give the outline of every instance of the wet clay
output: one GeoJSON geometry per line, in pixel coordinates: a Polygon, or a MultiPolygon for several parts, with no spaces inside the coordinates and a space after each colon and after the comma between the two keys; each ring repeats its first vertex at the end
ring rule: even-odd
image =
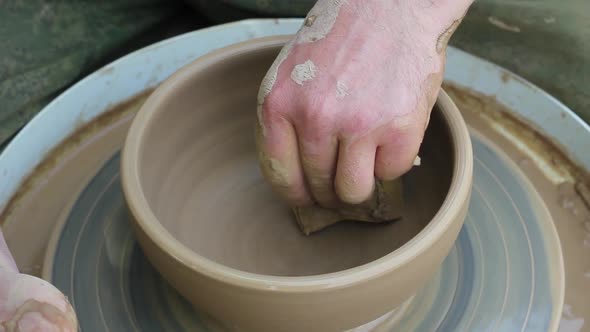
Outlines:
{"type": "Polygon", "coordinates": [[[571,160],[558,145],[543,135],[502,105],[492,96],[487,96],[456,85],[445,83],[444,88],[454,100],[471,128],[486,138],[492,147],[509,156],[519,168],[534,185],[550,212],[561,240],[565,269],[565,279],[566,290],[562,323],[564,331],[580,331],[580,329],[565,329],[566,325],[586,327],[585,322],[590,322],[590,299],[587,291],[590,280],[590,206],[587,202],[585,191],[590,183],[590,175],[588,171],[571,160]]]}
{"type": "Polygon", "coordinates": [[[403,304],[436,275],[456,240],[466,216],[472,181],[473,159],[468,130],[456,107],[444,92],[439,95],[437,107],[419,152],[424,163],[404,175],[402,218],[396,222],[373,224],[353,222],[336,224],[309,237],[300,231],[291,209],[262,176],[255,139],[257,91],[261,80],[287,38],[282,37],[253,40],[219,50],[207,60],[199,59],[162,84],[146,102],[131,126],[122,157],[121,182],[139,244],[156,269],[189,301],[221,321],[229,322],[245,331],[344,331],[371,322],[403,304]]]}
{"type": "Polygon", "coordinates": [[[510,146],[514,146],[528,163],[532,163],[543,172],[543,177],[556,185],[566,182],[586,182],[590,179],[589,172],[570,159],[556,143],[542,134],[524,120],[518,117],[506,107],[502,105],[493,97],[483,95],[449,83],[444,83],[443,86],[457,104],[462,106],[461,110],[465,118],[470,121],[470,125],[486,124],[485,128],[496,136],[501,136],[505,140],[513,142],[510,146]]]}
{"type": "MultiPolygon", "coordinates": [[[[334,208],[327,208],[317,205],[313,205],[309,207],[298,207],[293,209],[298,224],[301,230],[305,235],[309,235],[313,233],[324,229],[339,222],[348,221],[372,223],[382,223],[395,221],[403,217],[402,211],[404,210],[403,183],[403,177],[388,181],[375,180],[375,188],[370,198],[366,201],[360,204],[346,204],[342,203],[334,208]]],[[[413,166],[421,166],[421,158],[417,155],[413,162],[413,166]]]]}
{"type": "Polygon", "coordinates": [[[317,69],[315,65],[311,60],[307,60],[307,61],[301,64],[296,65],[291,73],[291,78],[295,83],[299,85],[303,85],[305,81],[311,80],[315,77],[317,69]]]}
{"type": "Polygon", "coordinates": [[[261,173],[255,141],[254,128],[256,124],[256,95],[262,78],[278,53],[278,48],[252,51],[208,67],[207,71],[178,86],[173,99],[166,99],[159,107],[168,111],[155,114],[146,127],[139,154],[137,175],[146,199],[160,223],[177,239],[193,251],[215,262],[244,271],[277,276],[306,276],[340,271],[367,263],[391,253],[417,235],[431,220],[445,199],[451,180],[453,156],[448,130],[440,113],[434,110],[432,123],[420,152],[423,163],[404,176],[403,181],[383,185],[376,196],[366,205],[337,212],[298,210],[296,214],[272,189],[261,173]],[[396,220],[400,215],[404,217],[395,222],[372,224],[357,222],[340,222],[310,236],[301,232],[298,221],[315,219],[321,222],[305,229],[307,233],[326,226],[326,221],[340,220],[344,217],[369,221],[396,220]],[[422,195],[425,186],[430,195],[422,195]]]}
{"type": "Polygon", "coordinates": [[[271,91],[277,78],[279,68],[290,53],[293,47],[297,45],[315,42],[324,39],[331,30],[339,14],[341,8],[346,1],[340,0],[333,0],[329,1],[320,1],[311,9],[295,37],[285,45],[275,59],[265,75],[261,80],[260,90],[258,92],[258,118],[261,124],[262,117],[260,111],[266,97],[271,91]]]}
{"type": "Polygon", "coordinates": [[[376,181],[376,188],[371,198],[362,204],[354,205],[345,205],[330,209],[317,206],[295,208],[294,211],[296,218],[298,224],[304,234],[309,235],[341,221],[352,221],[374,223],[391,222],[399,219],[402,215],[404,203],[402,179],[391,181],[376,181]]]}
{"type": "Polygon", "coordinates": [[[83,126],[53,150],[49,152],[41,164],[34,169],[0,214],[0,225],[20,272],[40,276],[44,256],[49,239],[49,235],[63,217],[63,210],[67,211],[76,198],[78,193],[112,155],[120,149],[131,120],[152,90],[150,89],[127,101],[115,106],[109,111],[104,113],[89,124],[83,126]]]}
{"type": "Polygon", "coordinates": [[[468,12],[466,10],[461,16],[460,18],[453,20],[453,22],[437,37],[436,46],[436,50],[438,54],[441,54],[446,48],[450,39],[468,12]]]}
{"type": "Polygon", "coordinates": [[[348,95],[349,95],[348,88],[345,83],[341,81],[337,81],[336,90],[336,95],[338,98],[342,98],[348,95]]]}
{"type": "MultiPolygon", "coordinates": [[[[517,146],[522,143],[540,147],[534,151],[545,151],[543,158],[550,164],[557,167],[560,175],[564,165],[579,183],[585,178],[587,172],[567,158],[558,146],[547,140],[524,122],[510,122],[515,125],[509,131],[524,134],[514,136],[514,141],[501,135],[495,127],[513,126],[506,121],[500,120],[489,121],[489,117],[503,111],[508,118],[512,118],[512,112],[498,103],[494,98],[471,92],[465,88],[445,84],[445,88],[457,103],[470,127],[498,146],[502,153],[518,164],[535,186],[550,210],[561,237],[566,267],[567,288],[563,321],[586,323],[590,321],[590,303],[585,291],[588,284],[590,268],[589,262],[590,244],[590,217],[578,192],[583,192],[583,188],[573,182],[565,182],[561,185],[555,185],[537,163],[517,146]]],[[[145,99],[141,96],[124,104],[128,107],[117,107],[106,113],[104,117],[81,129],[74,138],[65,142],[46,158],[45,166],[37,169],[3,212],[0,224],[8,231],[5,235],[20,268],[27,267],[34,273],[40,266],[48,239],[62,210],[69,210],[67,201],[75,199],[78,189],[83,187],[105,160],[122,147],[124,136],[134,111],[145,99]],[[58,192],[64,197],[52,194],[58,192]]],[[[341,228],[358,228],[361,237],[368,233],[363,225],[354,226],[345,222],[316,235],[323,237],[341,228]]],[[[378,231],[398,227],[405,222],[371,226],[378,231]]],[[[288,240],[291,233],[299,240],[300,232],[291,232],[283,237],[278,232],[273,235],[288,240]]],[[[253,223],[251,232],[264,232],[264,229],[253,223]]],[[[306,245],[310,242],[292,243],[286,240],[284,246],[301,244],[306,245]]],[[[408,228],[401,228],[400,232],[407,231],[406,235],[411,233],[408,228]]],[[[218,248],[222,249],[226,246],[221,243],[218,248]]],[[[433,157],[426,157],[425,164],[433,157]]],[[[268,209],[259,214],[269,213],[268,209]]],[[[285,220],[291,217],[286,213],[285,220]]],[[[412,190],[406,185],[405,190],[412,190]]],[[[254,242],[257,237],[250,237],[254,242]]],[[[359,246],[358,250],[366,249],[359,246]]],[[[431,170],[435,175],[437,170],[431,170]]]]}
{"type": "MultiPolygon", "coordinates": [[[[478,132],[496,144],[501,151],[521,168],[543,198],[553,217],[561,239],[566,269],[566,304],[562,321],[575,323],[581,321],[583,331],[590,319],[590,302],[586,292],[590,278],[590,216],[583,200],[578,193],[584,190],[579,183],[588,183],[587,171],[577,165],[563,153],[559,146],[548,140],[523,121],[505,121],[494,117],[499,113],[510,119],[514,118],[512,111],[498,103],[495,98],[472,92],[466,88],[445,84],[445,88],[460,108],[471,129],[478,132]],[[545,164],[539,164],[520,148],[522,142],[529,147],[545,164]],[[546,174],[559,174],[559,178],[573,176],[571,181],[556,185],[546,174]],[[514,134],[513,139],[500,134],[499,128],[503,128],[514,134]],[[552,173],[546,173],[544,165],[552,165],[557,169],[552,173]]],[[[20,269],[37,275],[50,234],[55,230],[55,224],[62,210],[67,212],[69,202],[77,196],[78,192],[112,154],[121,148],[125,134],[134,113],[144,100],[144,95],[130,100],[119,107],[115,107],[68,139],[47,156],[43,164],[36,169],[2,212],[0,219],[7,241],[20,269]]],[[[370,235],[362,225],[355,226],[345,222],[316,235],[323,237],[341,228],[359,228],[359,236],[370,235]]],[[[273,234],[286,240],[282,246],[305,245],[310,241],[290,243],[289,233],[300,241],[301,232],[290,232],[283,237],[278,233],[273,234]]],[[[393,228],[399,227],[405,223],[401,221],[372,228],[379,231],[387,229],[388,236],[395,236],[393,228]]],[[[259,232],[271,232],[277,229],[266,230],[255,222],[246,236],[259,232]]],[[[434,175],[432,180],[436,183],[436,168],[426,172],[434,175]]],[[[412,233],[408,227],[398,229],[407,235],[412,233]]],[[[223,242],[218,244],[218,248],[223,249],[227,246],[223,242]]],[[[259,211],[260,215],[271,212],[267,210],[259,211]]],[[[429,217],[416,215],[416,220],[429,217]]],[[[433,157],[425,157],[426,165],[433,157]]],[[[246,107],[238,105],[237,112],[246,107]]],[[[412,190],[406,184],[404,190],[412,190]]],[[[237,214],[236,219],[245,220],[237,214]]],[[[359,246],[358,251],[367,249],[359,246]]],[[[288,211],[284,218],[290,218],[288,211]]],[[[257,237],[249,237],[255,241],[257,237]]],[[[205,204],[200,207],[208,208],[205,204]]]]}

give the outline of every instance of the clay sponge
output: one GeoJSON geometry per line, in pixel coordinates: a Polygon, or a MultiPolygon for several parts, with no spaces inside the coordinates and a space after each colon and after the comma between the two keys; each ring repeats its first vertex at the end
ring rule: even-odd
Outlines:
{"type": "Polygon", "coordinates": [[[363,203],[355,205],[344,204],[335,208],[324,208],[317,205],[308,207],[298,207],[293,209],[299,227],[305,235],[309,235],[341,221],[355,221],[373,223],[391,222],[401,218],[404,205],[403,194],[403,180],[401,178],[391,181],[376,181],[375,189],[371,198],[363,203]]]}

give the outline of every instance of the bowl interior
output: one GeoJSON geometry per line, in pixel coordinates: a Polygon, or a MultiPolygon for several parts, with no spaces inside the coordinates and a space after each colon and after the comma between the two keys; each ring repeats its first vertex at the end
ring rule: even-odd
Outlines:
{"type": "Polygon", "coordinates": [[[403,219],[392,223],[379,225],[350,222],[339,223],[311,236],[304,236],[298,229],[291,211],[272,191],[263,178],[258,166],[254,137],[254,126],[256,119],[256,96],[263,77],[280,50],[279,46],[271,46],[221,57],[210,64],[176,77],[173,89],[157,103],[158,108],[145,129],[139,150],[141,168],[137,174],[146,198],[154,214],[166,229],[183,244],[202,256],[230,267],[244,271],[275,276],[307,276],[340,271],[370,262],[394,251],[420,232],[434,216],[443,202],[450,186],[454,160],[449,128],[442,115],[435,106],[420,153],[422,165],[411,170],[403,177],[406,205],[403,219]]]}

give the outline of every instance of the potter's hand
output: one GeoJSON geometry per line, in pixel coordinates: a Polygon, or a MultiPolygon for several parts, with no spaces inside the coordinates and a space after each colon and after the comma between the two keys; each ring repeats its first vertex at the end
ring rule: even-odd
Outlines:
{"type": "Polygon", "coordinates": [[[306,205],[313,201],[327,207],[334,206],[339,200],[352,205],[368,199],[373,190],[375,176],[383,180],[395,179],[411,168],[420,146],[428,120],[442,81],[446,44],[472,1],[430,0],[403,1],[383,0],[320,0],[310,12],[294,39],[285,46],[264,79],[259,94],[257,141],[263,173],[276,190],[294,205],[306,205]]]}
{"type": "Polygon", "coordinates": [[[63,294],[48,282],[32,276],[19,273],[0,230],[0,331],[15,331],[26,332],[30,331],[65,332],[74,332],[78,330],[76,317],[71,306],[63,294]]]}

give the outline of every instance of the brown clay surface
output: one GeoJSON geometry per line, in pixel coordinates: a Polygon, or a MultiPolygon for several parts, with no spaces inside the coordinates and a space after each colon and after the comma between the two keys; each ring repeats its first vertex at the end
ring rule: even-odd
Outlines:
{"type": "Polygon", "coordinates": [[[403,181],[400,179],[389,181],[376,181],[373,195],[366,201],[360,204],[342,204],[334,208],[324,208],[317,205],[306,207],[298,207],[294,208],[295,218],[302,232],[307,235],[314,233],[339,222],[348,221],[376,223],[393,222],[401,218],[404,204],[403,193],[403,181]]]}
{"type": "Polygon", "coordinates": [[[402,208],[403,219],[392,223],[373,225],[350,222],[339,223],[307,237],[299,230],[292,211],[271,189],[260,173],[255,145],[254,128],[256,121],[256,97],[263,76],[279,51],[274,48],[241,54],[239,59],[214,64],[176,87],[173,97],[164,99],[157,107],[165,111],[155,115],[146,126],[141,146],[138,177],[146,198],[156,217],[173,236],[195,252],[216,262],[244,271],[277,276],[306,276],[340,271],[370,262],[394,251],[416,235],[432,218],[441,206],[449,188],[452,171],[453,153],[446,125],[438,111],[434,111],[429,129],[420,152],[422,163],[404,177],[404,196],[405,204],[402,208]],[[422,194],[426,187],[429,195],[422,194]]]}
{"type": "Polygon", "coordinates": [[[47,155],[43,162],[31,173],[0,215],[0,222],[9,247],[21,272],[40,276],[41,266],[50,236],[63,211],[68,211],[78,194],[101,167],[121,146],[132,118],[152,90],[148,90],[129,100],[116,106],[90,123],[82,127],[47,155]]]}
{"type": "MultiPolygon", "coordinates": [[[[461,110],[470,127],[498,144],[507,155],[516,162],[533,183],[545,201],[554,219],[561,239],[566,271],[566,290],[565,307],[573,316],[590,319],[590,307],[586,291],[589,285],[590,255],[590,228],[588,207],[584,205],[582,197],[574,188],[589,182],[587,170],[577,166],[553,143],[537,132],[524,122],[516,118],[493,98],[472,92],[465,88],[445,84],[445,88],[461,110]],[[529,156],[512,142],[493,128],[492,123],[504,128],[507,121],[512,131],[521,142],[539,146],[531,150],[539,151],[538,155],[548,162],[557,157],[556,163],[576,174],[575,180],[556,185],[529,156]],[[491,122],[494,117],[499,119],[491,122]]],[[[146,92],[112,109],[90,124],[86,125],[47,156],[45,160],[31,175],[0,216],[0,223],[19,267],[22,271],[39,275],[45,248],[55,224],[62,210],[66,210],[78,193],[104,162],[110,158],[114,152],[120,149],[132,116],[151,91],[146,92]]]]}
{"type": "Polygon", "coordinates": [[[555,143],[532,128],[491,97],[482,95],[451,84],[445,84],[445,89],[456,103],[471,128],[479,132],[502,151],[510,156],[531,181],[549,209],[554,221],[561,240],[566,274],[566,289],[563,319],[574,319],[582,317],[588,321],[590,317],[589,291],[590,287],[590,212],[588,202],[583,194],[590,182],[589,172],[572,162],[567,156],[555,143]],[[513,137],[517,138],[519,144],[515,144],[513,137]]]}

